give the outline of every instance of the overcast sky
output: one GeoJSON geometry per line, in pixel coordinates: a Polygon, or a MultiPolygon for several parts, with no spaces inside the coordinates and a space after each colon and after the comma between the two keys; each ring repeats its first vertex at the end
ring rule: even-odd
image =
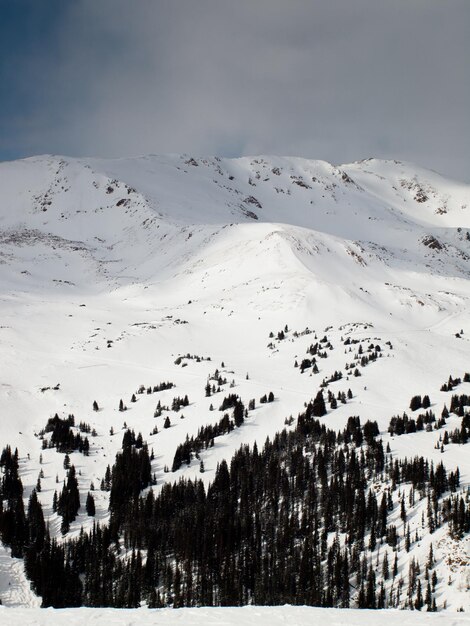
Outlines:
{"type": "Polygon", "coordinates": [[[175,152],[203,155],[235,156],[257,154],[296,155],[342,163],[372,156],[408,160],[470,182],[470,0],[154,0],[0,0],[0,160],[42,153],[114,156],[175,152]]]}

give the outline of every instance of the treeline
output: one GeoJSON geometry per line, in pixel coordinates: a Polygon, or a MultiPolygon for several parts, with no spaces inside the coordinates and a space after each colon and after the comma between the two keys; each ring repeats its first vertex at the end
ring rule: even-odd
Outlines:
{"type": "MultiPolygon", "coordinates": [[[[401,605],[402,576],[398,579],[397,557],[389,569],[388,554],[399,550],[402,535],[389,517],[398,509],[405,525],[407,517],[404,489],[410,490],[410,505],[415,492],[429,500],[429,532],[447,520],[456,534],[468,531],[469,505],[458,495],[459,473],[446,471],[441,462],[435,467],[422,457],[393,461],[384,451],[376,422],[361,424],[358,417],[350,418],[344,430],[336,433],[315,418],[313,401],[298,418],[295,429],[284,430],[265,442],[263,448],[242,446],[228,463],[222,460],[208,489],[199,479],[164,484],[158,496],[151,490],[143,494],[141,490],[152,483],[145,443],[139,448],[127,432],[113,469],[110,505],[111,519],[109,527],[98,527],[60,545],[46,541],[27,572],[36,590],[41,590],[44,606],[103,606],[136,607],[144,600],[151,606],[219,606],[297,604],[324,606],[378,608],[401,605]],[[381,543],[383,580],[378,586],[373,560],[381,543]],[[449,491],[453,494],[439,506],[440,497],[449,491]]],[[[410,575],[406,606],[436,608],[432,586],[423,594],[417,564],[410,575]]],[[[404,542],[407,550],[419,535],[411,536],[408,525],[404,542]]]]}

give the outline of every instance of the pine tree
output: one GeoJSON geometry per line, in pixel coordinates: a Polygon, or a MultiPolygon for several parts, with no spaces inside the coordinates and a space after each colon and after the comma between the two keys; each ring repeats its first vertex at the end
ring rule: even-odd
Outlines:
{"type": "Polygon", "coordinates": [[[404,525],[406,522],[407,517],[406,513],[406,510],[404,496],[403,494],[401,501],[400,508],[400,516],[403,523],[404,525]]]}
{"type": "Polygon", "coordinates": [[[434,558],[432,542],[430,545],[427,563],[428,568],[431,569],[433,568],[434,564],[434,558]]]}
{"type": "Polygon", "coordinates": [[[241,402],[237,402],[234,408],[233,412],[233,416],[234,422],[236,427],[240,427],[243,424],[244,420],[244,406],[241,402]]]}
{"type": "Polygon", "coordinates": [[[372,524],[371,529],[369,540],[369,549],[370,551],[374,551],[376,547],[376,539],[375,524],[372,524]]]}
{"type": "Polygon", "coordinates": [[[109,465],[107,465],[107,467],[105,471],[104,484],[104,491],[109,491],[111,487],[111,470],[109,465]]]}
{"type": "Polygon", "coordinates": [[[88,516],[92,516],[92,518],[95,514],[95,503],[93,495],[89,492],[88,491],[86,502],[86,511],[88,516]]]}
{"type": "Polygon", "coordinates": [[[408,551],[409,553],[411,544],[410,533],[410,529],[408,524],[406,531],[405,540],[405,547],[407,553],[408,551]]]}
{"type": "Polygon", "coordinates": [[[430,612],[432,611],[432,595],[430,582],[428,581],[427,583],[425,599],[425,603],[427,607],[427,611],[430,612]]]}
{"type": "Polygon", "coordinates": [[[80,502],[78,484],[76,477],[75,467],[72,465],[68,471],[67,481],[61,493],[58,498],[57,505],[57,511],[62,517],[62,524],[61,529],[63,534],[69,531],[70,522],[74,521],[80,507],[80,502]]]}
{"type": "Polygon", "coordinates": [[[312,409],[312,415],[316,417],[322,417],[327,413],[322,389],[317,394],[313,402],[312,409]]]}
{"type": "Polygon", "coordinates": [[[27,517],[28,521],[29,542],[34,545],[36,550],[39,552],[42,548],[46,531],[46,527],[42,507],[37,497],[37,492],[33,489],[29,500],[27,517]]]}
{"type": "Polygon", "coordinates": [[[422,407],[422,399],[420,395],[415,395],[417,396],[413,396],[410,402],[410,411],[414,411],[422,407]]]}
{"type": "Polygon", "coordinates": [[[380,609],[384,609],[386,605],[386,594],[384,584],[382,580],[380,587],[380,589],[377,602],[377,608],[380,609]]]}
{"type": "Polygon", "coordinates": [[[388,580],[390,575],[389,569],[388,554],[386,550],[385,552],[382,564],[382,575],[384,580],[388,580]]]}
{"type": "Polygon", "coordinates": [[[367,578],[366,591],[365,600],[366,604],[366,608],[375,609],[376,607],[376,579],[374,571],[370,566],[367,578]]]}
{"type": "Polygon", "coordinates": [[[415,603],[414,605],[417,610],[421,610],[421,609],[423,605],[422,591],[421,586],[421,582],[418,578],[417,589],[417,593],[415,603]]]}

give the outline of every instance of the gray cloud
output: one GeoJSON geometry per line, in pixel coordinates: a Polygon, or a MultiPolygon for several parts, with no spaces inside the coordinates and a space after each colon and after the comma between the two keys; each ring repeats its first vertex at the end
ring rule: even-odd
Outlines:
{"type": "Polygon", "coordinates": [[[470,6],[467,0],[329,0],[324,2],[298,0],[214,1],[113,0],[77,0],[68,4],[59,21],[52,55],[46,41],[42,55],[24,62],[23,91],[34,90],[35,108],[29,114],[26,130],[14,137],[21,151],[118,156],[149,153],[179,152],[228,155],[268,153],[297,155],[343,162],[372,156],[406,159],[465,180],[470,180],[469,126],[470,97],[469,44],[470,6]]]}

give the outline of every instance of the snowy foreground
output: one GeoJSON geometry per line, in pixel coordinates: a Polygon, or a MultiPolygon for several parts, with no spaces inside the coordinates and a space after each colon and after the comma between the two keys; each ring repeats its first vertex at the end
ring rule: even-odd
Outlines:
{"type": "Polygon", "coordinates": [[[292,626],[367,626],[371,625],[388,626],[417,626],[430,624],[442,626],[458,626],[470,624],[470,617],[465,614],[438,613],[432,614],[417,612],[325,609],[308,607],[283,606],[279,607],[210,608],[149,610],[77,609],[58,610],[48,609],[42,610],[28,609],[16,610],[0,609],[0,623],[12,625],[51,626],[66,624],[72,626],[87,624],[123,625],[130,626],[136,625],[143,626],[156,624],[164,626],[170,626],[182,624],[190,626],[233,626],[242,624],[248,626],[274,626],[288,624],[292,626]]]}

